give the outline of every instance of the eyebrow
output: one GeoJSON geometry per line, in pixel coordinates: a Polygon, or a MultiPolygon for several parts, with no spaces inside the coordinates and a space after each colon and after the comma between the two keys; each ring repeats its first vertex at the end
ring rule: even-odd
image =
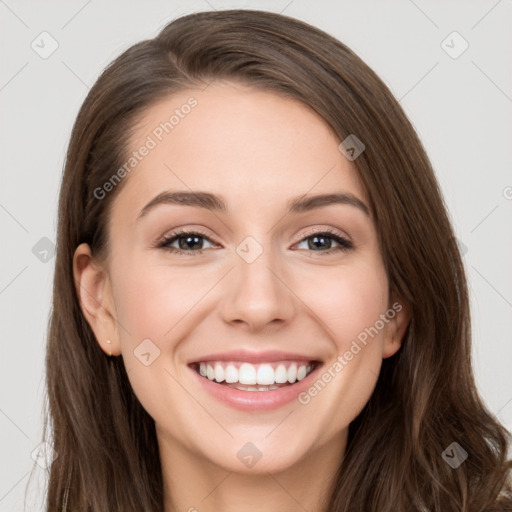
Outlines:
{"type": "MultiPolygon", "coordinates": [[[[170,205],[184,205],[219,212],[228,212],[227,204],[221,197],[211,193],[196,191],[165,191],[155,197],[143,207],[138,216],[138,220],[157,206],[165,204],[170,205]]],[[[352,206],[359,209],[369,216],[370,212],[368,207],[365,203],[355,196],[349,193],[334,193],[330,194],[322,194],[310,196],[300,196],[287,202],[287,213],[295,214],[302,213],[326,206],[339,204],[352,206]]]]}

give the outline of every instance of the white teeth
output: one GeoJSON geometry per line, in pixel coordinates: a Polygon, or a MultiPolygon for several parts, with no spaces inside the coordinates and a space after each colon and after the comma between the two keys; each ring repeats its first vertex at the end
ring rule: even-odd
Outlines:
{"type": "Polygon", "coordinates": [[[258,367],[257,373],[257,384],[268,385],[274,384],[275,380],[274,379],[274,371],[272,367],[268,364],[263,364],[258,367]]]}
{"type": "Polygon", "coordinates": [[[224,369],[220,363],[216,363],[215,366],[214,373],[215,371],[215,379],[217,382],[221,382],[224,381],[225,377],[225,373],[224,369]]]}
{"type": "Polygon", "coordinates": [[[303,379],[311,372],[313,365],[311,364],[281,363],[277,364],[265,363],[255,365],[248,363],[226,363],[222,361],[213,361],[208,363],[200,361],[198,370],[200,375],[218,383],[233,384],[238,384],[238,386],[230,386],[239,389],[254,391],[266,391],[272,389],[280,389],[276,384],[292,384],[303,379]]]}
{"type": "Polygon", "coordinates": [[[274,377],[276,383],[286,383],[288,379],[288,374],[286,368],[283,364],[281,364],[276,368],[274,377]]]}
{"type": "Polygon", "coordinates": [[[231,364],[227,366],[225,373],[225,379],[226,383],[234,383],[238,382],[239,374],[238,370],[235,366],[231,364]]]}
{"type": "Polygon", "coordinates": [[[252,364],[247,363],[243,363],[240,367],[239,372],[239,382],[242,384],[246,384],[251,385],[256,384],[256,370],[252,364]]]}
{"type": "Polygon", "coordinates": [[[295,363],[289,367],[287,374],[288,374],[288,381],[289,383],[293,383],[296,381],[297,373],[297,367],[295,363]]]}
{"type": "Polygon", "coordinates": [[[271,390],[280,389],[280,387],[276,385],[264,386],[255,386],[245,385],[237,383],[238,384],[230,384],[229,387],[231,387],[235,389],[246,391],[267,391],[271,390]]]}
{"type": "Polygon", "coordinates": [[[297,380],[299,381],[305,378],[306,374],[306,366],[300,366],[297,371],[297,380]]]}

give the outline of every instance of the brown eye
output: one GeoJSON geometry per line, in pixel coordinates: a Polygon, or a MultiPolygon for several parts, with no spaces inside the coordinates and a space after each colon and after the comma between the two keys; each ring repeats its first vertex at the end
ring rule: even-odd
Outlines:
{"type": "Polygon", "coordinates": [[[187,253],[192,255],[201,254],[204,247],[204,239],[213,244],[211,240],[202,233],[194,231],[182,231],[170,235],[163,239],[158,245],[159,248],[163,248],[172,252],[180,254],[187,253]],[[178,247],[173,246],[173,244],[177,241],[178,247]]]}

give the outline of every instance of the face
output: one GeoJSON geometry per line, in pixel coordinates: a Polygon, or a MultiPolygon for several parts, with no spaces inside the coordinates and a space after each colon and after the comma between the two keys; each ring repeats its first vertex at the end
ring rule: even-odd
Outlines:
{"type": "Polygon", "coordinates": [[[215,82],[203,91],[188,89],[146,110],[130,142],[137,162],[122,179],[126,180],[113,202],[109,223],[110,251],[107,263],[92,262],[87,247],[80,246],[75,255],[75,272],[83,287],[82,308],[103,350],[122,356],[133,390],[156,424],[160,444],[231,471],[277,472],[302,462],[327,445],[340,448],[348,427],[367,402],[375,386],[382,360],[398,351],[405,326],[405,307],[392,301],[367,196],[350,161],[338,150],[340,142],[317,115],[296,101],[240,85],[215,82]],[[247,456],[262,457],[251,469],[247,456]]]}

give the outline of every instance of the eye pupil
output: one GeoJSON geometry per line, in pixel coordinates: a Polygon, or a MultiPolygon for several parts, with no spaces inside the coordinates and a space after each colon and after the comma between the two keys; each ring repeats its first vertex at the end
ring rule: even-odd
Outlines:
{"type": "Polygon", "coordinates": [[[199,243],[198,240],[202,240],[202,237],[198,236],[189,235],[187,236],[183,236],[179,238],[179,243],[180,249],[185,250],[190,250],[196,248],[201,249],[202,247],[202,243],[199,243]],[[195,244],[199,245],[199,247],[195,247],[193,246],[195,244]],[[182,243],[183,239],[185,242],[182,243]],[[188,244],[193,244],[192,246],[190,245],[188,244]]]}
{"type": "MultiPolygon", "coordinates": [[[[324,241],[323,247],[324,246],[325,248],[326,244],[325,242],[326,240],[330,242],[330,238],[329,237],[321,236],[313,236],[309,238],[311,239],[309,240],[313,239],[313,243],[309,244],[309,248],[317,248],[322,247],[322,244],[317,245],[319,239],[324,241]]],[[[327,248],[330,248],[330,243],[327,243],[327,248]]]]}

